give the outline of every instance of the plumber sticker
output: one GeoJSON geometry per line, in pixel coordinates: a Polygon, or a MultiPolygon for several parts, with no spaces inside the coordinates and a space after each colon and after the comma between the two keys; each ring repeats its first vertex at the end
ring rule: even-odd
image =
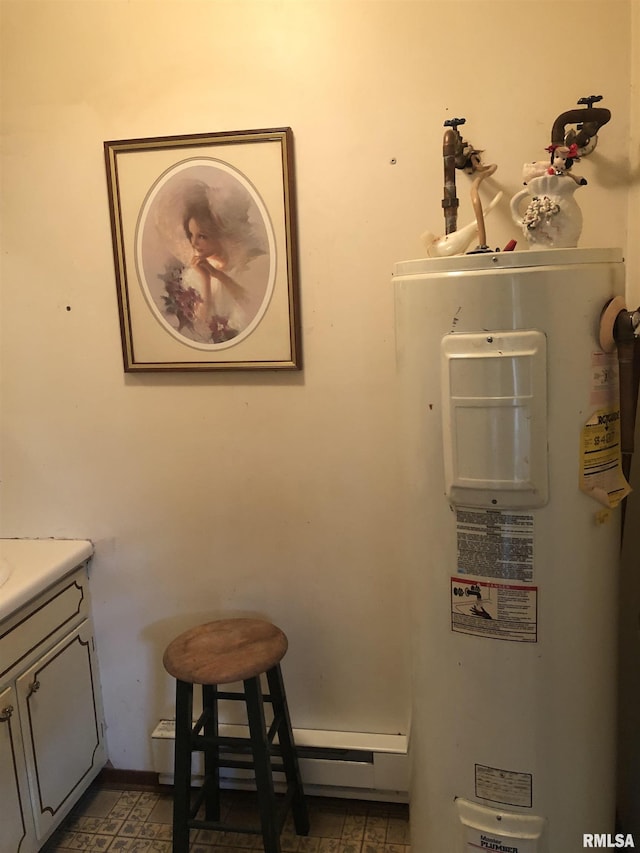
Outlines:
{"type": "Polygon", "coordinates": [[[622,472],[620,445],[620,410],[616,407],[607,407],[595,411],[583,427],[581,435],[580,460],[580,489],[606,507],[611,508],[615,507],[630,493],[631,489],[622,472]]]}
{"type": "Polygon", "coordinates": [[[493,851],[493,853],[535,853],[538,849],[537,839],[525,839],[496,834],[489,831],[480,830],[470,827],[466,827],[466,846],[465,850],[469,853],[478,853],[478,851],[493,851]]]}

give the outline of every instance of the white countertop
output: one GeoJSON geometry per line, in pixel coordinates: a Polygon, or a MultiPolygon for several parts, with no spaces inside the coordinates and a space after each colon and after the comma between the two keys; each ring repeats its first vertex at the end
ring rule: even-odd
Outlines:
{"type": "Polygon", "coordinates": [[[0,620],[10,615],[33,598],[59,580],[93,554],[93,544],[86,540],[41,539],[0,539],[0,620]],[[9,569],[9,577],[2,583],[2,578],[9,569]]]}

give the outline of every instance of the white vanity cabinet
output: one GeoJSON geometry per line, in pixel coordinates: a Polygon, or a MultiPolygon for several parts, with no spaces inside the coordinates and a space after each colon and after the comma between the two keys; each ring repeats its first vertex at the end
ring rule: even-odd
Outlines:
{"type": "Polygon", "coordinates": [[[20,728],[17,715],[17,699],[14,687],[8,687],[0,692],[0,809],[2,813],[2,820],[0,824],[0,851],[16,851],[26,849],[33,849],[35,835],[28,793],[26,770],[20,728]]]}
{"type": "Polygon", "coordinates": [[[105,763],[104,727],[89,601],[87,565],[85,561],[0,622],[0,853],[33,853],[40,849],[105,763]]]}

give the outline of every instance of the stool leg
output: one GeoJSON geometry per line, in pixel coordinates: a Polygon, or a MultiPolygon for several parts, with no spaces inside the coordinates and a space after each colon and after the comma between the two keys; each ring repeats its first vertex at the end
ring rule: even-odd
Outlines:
{"type": "Polygon", "coordinates": [[[175,759],[174,766],[173,840],[173,853],[187,853],[189,846],[189,822],[191,778],[191,739],[193,696],[193,684],[177,680],[176,685],[175,759]]]}
{"type": "MultiPolygon", "coordinates": [[[[207,747],[204,751],[205,795],[205,820],[215,822],[220,822],[220,791],[219,768],[219,749],[217,745],[207,747]]],[[[205,723],[203,732],[205,737],[218,738],[218,720],[217,689],[215,685],[202,685],[203,709],[208,710],[208,717],[205,723]]]]}
{"type": "Polygon", "coordinates": [[[292,801],[292,811],[297,835],[307,836],[310,828],[308,813],[293,736],[284,683],[279,663],[266,673],[273,706],[274,714],[281,716],[282,721],[278,729],[278,736],[288,787],[293,790],[292,801]]]}
{"type": "Polygon", "coordinates": [[[281,853],[279,829],[278,824],[276,802],[271,765],[270,748],[265,720],[262,689],[259,676],[244,681],[244,688],[255,772],[258,801],[265,853],[281,853]]]}

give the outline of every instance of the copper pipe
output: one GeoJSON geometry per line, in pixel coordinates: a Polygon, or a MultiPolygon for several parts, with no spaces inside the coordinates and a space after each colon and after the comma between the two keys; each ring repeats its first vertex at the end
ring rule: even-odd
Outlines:
{"type": "Polygon", "coordinates": [[[611,113],[608,109],[587,107],[582,109],[575,109],[562,113],[554,122],[551,133],[551,145],[563,145],[565,141],[565,125],[570,124],[582,125],[576,134],[575,141],[579,148],[584,148],[592,138],[596,136],[601,127],[605,125],[611,118],[611,113]]]}
{"type": "Polygon", "coordinates": [[[456,167],[456,152],[458,144],[458,132],[448,126],[444,133],[443,146],[444,174],[444,196],[442,202],[445,219],[445,235],[455,232],[457,228],[457,213],[459,202],[456,193],[455,171],[456,167]]]}

